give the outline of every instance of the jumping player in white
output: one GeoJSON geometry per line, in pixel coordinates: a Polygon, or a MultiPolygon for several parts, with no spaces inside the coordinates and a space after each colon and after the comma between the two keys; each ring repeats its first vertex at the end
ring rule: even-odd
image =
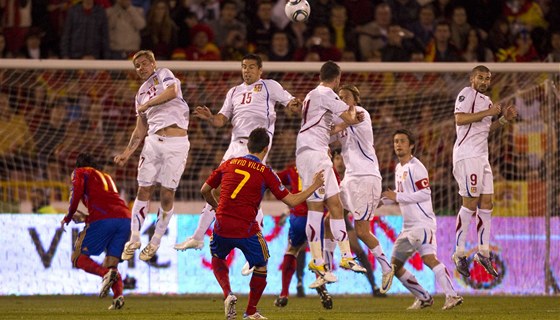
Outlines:
{"type": "Polygon", "coordinates": [[[339,118],[334,121],[336,125],[335,130],[339,131],[333,137],[343,145],[341,151],[346,169],[345,174],[340,186],[340,197],[344,208],[353,216],[355,229],[359,239],[365,243],[381,265],[383,275],[380,292],[384,293],[388,291],[391,285],[394,272],[376,237],[371,231],[370,223],[381,198],[382,186],[382,178],[379,169],[379,162],[374,147],[374,140],[371,119],[367,110],[360,106],[360,94],[358,88],[352,85],[343,85],[339,91],[339,96],[346,104],[355,108],[357,113],[367,114],[362,122],[349,126],[339,118]]]}
{"type": "MultiPolygon", "coordinates": [[[[196,117],[207,121],[215,127],[224,127],[231,119],[232,127],[232,136],[230,144],[221,162],[237,157],[248,155],[247,143],[250,132],[256,128],[261,127],[267,128],[272,143],[275,126],[276,115],[275,108],[276,103],[286,106],[293,111],[299,111],[301,107],[301,101],[295,98],[289,93],[275,80],[267,79],[261,79],[262,71],[262,59],[259,55],[249,54],[242,59],[241,70],[244,82],[230,89],[221,109],[217,114],[213,114],[207,106],[197,106],[194,113],[196,117]]],[[[176,250],[201,249],[204,243],[204,234],[215,218],[215,213],[209,205],[204,205],[197,228],[192,236],[174,246],[176,250]]],[[[263,213],[260,208],[257,215],[257,220],[261,226],[263,213]]]]}
{"type": "Polygon", "coordinates": [[[308,212],[306,231],[312,257],[308,267],[320,277],[309,287],[316,288],[325,282],[330,283],[338,281],[336,277],[327,267],[323,258],[321,242],[321,233],[324,205],[328,208],[330,215],[330,228],[335,239],[338,243],[342,256],[340,263],[341,267],[359,272],[365,272],[364,268],[356,263],[352,256],[343,215],[343,211],[339,193],[339,186],[333,168],[333,164],[329,156],[329,144],[334,117],[341,117],[349,126],[359,123],[355,108],[344,103],[332,89],[339,87],[341,75],[340,67],[331,60],[322,65],[320,72],[320,85],[308,93],[304,101],[302,112],[302,125],[297,137],[296,148],[296,165],[302,181],[302,187],[307,188],[313,182],[313,173],[319,170],[324,170],[325,180],[325,186],[319,189],[307,200],[308,212]]]}
{"type": "Polygon", "coordinates": [[[382,194],[382,196],[398,203],[403,219],[403,228],[394,244],[391,262],[394,266],[395,274],[402,284],[416,297],[415,302],[407,309],[422,309],[433,305],[433,298],[418,282],[414,275],[404,268],[404,264],[414,252],[419,252],[424,263],[433,270],[438,284],[445,292],[446,300],[442,309],[447,310],[463,303],[463,298],[458,295],[454,289],[447,269],[444,264],[440,263],[437,258],[437,243],[436,238],[437,222],[433,210],[428,172],[425,167],[412,153],[415,143],[415,139],[410,131],[401,129],[396,131],[393,135],[393,147],[399,161],[395,169],[395,191],[389,189],[382,194]]]}
{"type": "Polygon", "coordinates": [[[480,65],[472,69],[470,76],[471,87],[465,87],[459,94],[455,103],[455,117],[457,138],[453,150],[453,173],[459,187],[459,193],[462,197],[462,206],[458,213],[456,225],[456,250],[452,257],[459,273],[466,277],[470,277],[469,264],[466,255],[466,239],[471,219],[475,214],[477,218],[478,250],[474,257],[492,276],[497,277],[498,273],[492,263],[489,246],[490,239],[491,217],[493,206],[492,199],[493,191],[493,176],[488,153],[488,136],[490,132],[505,125],[516,118],[517,112],[513,104],[503,108],[499,105],[494,105],[488,96],[483,94],[488,90],[491,80],[491,73],[487,67],[480,65]],[[492,117],[502,114],[498,120],[492,122],[492,117]]]}
{"type": "Polygon", "coordinates": [[[137,122],[129,143],[125,150],[114,158],[114,162],[122,166],[131,156],[144,139],[144,144],[139,162],[137,179],[139,184],[137,196],[132,209],[131,238],[126,244],[121,258],[127,260],[133,257],[135,250],[141,248],[140,231],[148,210],[148,206],[155,184],[161,184],[160,194],[161,206],[158,211],[158,217],[155,232],[148,245],[141,251],[140,259],[146,261],[150,260],[154,256],[160,245],[161,239],[165,232],[173,214],[175,192],[185,167],[190,146],[187,134],[189,119],[189,108],[182,95],[180,82],[168,68],[157,68],[153,52],[144,49],[135,54],[132,61],[138,75],[144,82],[138,91],[135,100],[137,115],[137,122]]]}

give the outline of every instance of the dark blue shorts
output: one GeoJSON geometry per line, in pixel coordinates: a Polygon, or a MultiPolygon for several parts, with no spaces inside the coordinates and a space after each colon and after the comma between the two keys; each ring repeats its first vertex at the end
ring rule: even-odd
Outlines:
{"type": "Polygon", "coordinates": [[[307,241],[306,228],[307,216],[298,216],[290,215],[289,220],[290,224],[288,236],[289,242],[292,247],[298,247],[307,241]]]}
{"type": "Polygon", "coordinates": [[[113,218],[96,221],[86,226],[80,233],[76,241],[74,251],[73,260],[81,253],[90,256],[95,256],[99,255],[105,251],[107,256],[111,256],[120,258],[124,248],[125,243],[129,240],[131,220],[126,218],[113,218]]]}
{"type": "Polygon", "coordinates": [[[261,232],[257,233],[257,234],[247,238],[230,238],[222,237],[214,233],[210,242],[211,255],[220,259],[225,259],[234,248],[240,249],[249,263],[250,267],[256,266],[259,267],[266,266],[269,257],[270,257],[267,244],[261,232]]]}

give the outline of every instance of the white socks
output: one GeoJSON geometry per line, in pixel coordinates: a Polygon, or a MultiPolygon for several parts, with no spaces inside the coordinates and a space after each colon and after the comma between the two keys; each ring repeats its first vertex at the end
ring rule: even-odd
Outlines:
{"type": "Polygon", "coordinates": [[[204,208],[202,210],[197,227],[192,237],[193,238],[198,241],[202,241],[204,240],[204,236],[206,232],[214,220],[215,218],[216,213],[215,212],[209,204],[205,204],[204,208]]]}
{"type": "Polygon", "coordinates": [[[399,281],[417,298],[423,301],[425,301],[429,299],[430,298],[430,294],[420,285],[414,275],[407,270],[403,268],[405,272],[402,276],[398,277],[399,281]]]}
{"type": "Polygon", "coordinates": [[[148,214],[149,206],[149,201],[141,201],[136,198],[133,205],[132,210],[131,232],[131,236],[130,241],[133,242],[140,242],[140,232],[146,216],[148,214]]]}
{"type": "Polygon", "coordinates": [[[155,245],[159,246],[161,242],[161,238],[165,233],[166,231],[172,216],[173,216],[174,212],[173,208],[167,212],[166,212],[160,207],[158,211],[158,217],[154,234],[151,239],[150,242],[155,245]]]}
{"type": "Polygon", "coordinates": [[[437,283],[438,283],[445,293],[446,296],[457,296],[457,292],[454,289],[447,269],[444,264],[440,263],[432,269],[435,275],[437,283]]]}
{"type": "Polygon", "coordinates": [[[466,240],[468,232],[471,219],[475,212],[470,210],[463,206],[459,210],[456,221],[456,249],[455,251],[458,256],[461,257],[465,256],[466,244],[466,240]]]}
{"type": "Polygon", "coordinates": [[[492,209],[488,210],[489,209],[480,209],[479,207],[477,214],[478,219],[477,223],[478,247],[479,251],[483,256],[488,257],[490,253],[489,250],[491,224],[492,209]]]}
{"type": "Polygon", "coordinates": [[[323,256],[325,263],[329,268],[329,270],[332,270],[333,264],[333,260],[334,251],[336,248],[337,242],[332,239],[324,239],[323,242],[323,256]]]}
{"type": "Polygon", "coordinates": [[[308,211],[308,214],[306,228],[306,233],[310,248],[310,251],[316,265],[322,265],[324,262],[322,254],[321,235],[321,231],[323,219],[323,212],[315,211],[308,211]]]}
{"type": "Polygon", "coordinates": [[[391,265],[389,261],[383,251],[380,245],[378,245],[374,248],[370,249],[370,250],[374,256],[381,266],[383,274],[384,273],[388,273],[391,269],[391,265]]]}
{"type": "Polygon", "coordinates": [[[350,248],[346,227],[344,219],[333,219],[331,216],[330,223],[330,228],[335,240],[337,241],[341,252],[342,258],[352,258],[352,254],[350,248]]]}

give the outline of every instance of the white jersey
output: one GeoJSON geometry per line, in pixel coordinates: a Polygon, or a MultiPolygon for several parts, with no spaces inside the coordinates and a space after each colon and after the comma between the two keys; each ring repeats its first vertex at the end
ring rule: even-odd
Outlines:
{"type": "Polygon", "coordinates": [[[274,80],[266,79],[267,80],[260,79],[249,85],[244,83],[234,87],[229,90],[223,105],[219,113],[230,119],[233,127],[232,132],[232,141],[242,138],[248,138],[252,130],[259,127],[263,127],[267,129],[272,136],[274,131],[276,117],[275,106],[277,102],[285,106],[295,98],[284,89],[279,83],[274,80]]]}
{"type": "Polygon", "coordinates": [[[297,137],[296,156],[305,150],[312,150],[328,152],[328,147],[330,139],[330,133],[333,123],[334,115],[338,116],[348,109],[348,105],[339,98],[339,97],[331,88],[320,85],[307,94],[303,104],[301,128],[297,137]]]}
{"type": "Polygon", "coordinates": [[[397,199],[403,218],[403,231],[421,227],[426,227],[436,231],[436,218],[433,210],[428,172],[423,164],[417,158],[413,157],[404,165],[398,163],[395,169],[395,191],[397,194],[397,199]]]}
{"type": "MultiPolygon", "coordinates": [[[[355,176],[362,175],[372,175],[381,178],[378,159],[374,147],[374,139],[370,115],[362,106],[356,106],[356,112],[364,112],[365,116],[364,120],[358,124],[350,126],[342,131],[336,134],[335,139],[340,141],[342,146],[341,151],[346,169],[345,176],[351,175],[355,176]]],[[[343,122],[342,118],[336,118],[334,121],[335,125],[343,122]]]]}
{"type": "Polygon", "coordinates": [[[141,105],[146,103],[150,100],[159,95],[170,86],[176,84],[178,88],[178,92],[176,98],[159,105],[148,108],[145,114],[147,118],[148,128],[148,134],[154,134],[159,130],[175,124],[182,129],[188,130],[189,120],[189,106],[183,98],[180,82],[168,68],[158,68],[142,85],[138,91],[135,100],[136,109],[141,105]]]}
{"type": "MultiPolygon", "coordinates": [[[[479,122],[474,122],[467,125],[456,126],[456,132],[457,136],[453,151],[453,163],[465,159],[475,157],[484,156],[488,157],[488,137],[492,120],[492,116],[487,116],[479,122]]],[[[477,91],[471,87],[465,87],[459,94],[456,101],[454,113],[475,113],[489,109],[493,105],[489,97],[477,91]]]]}

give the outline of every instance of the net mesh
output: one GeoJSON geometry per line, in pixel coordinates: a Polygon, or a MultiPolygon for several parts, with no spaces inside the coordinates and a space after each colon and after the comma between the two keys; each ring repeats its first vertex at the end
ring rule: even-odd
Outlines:
{"type": "MultiPolygon", "coordinates": [[[[106,170],[111,172],[126,198],[134,197],[136,189],[136,167],[140,147],[124,168],[112,165],[112,158],[126,147],[135,123],[134,96],[141,82],[127,64],[126,69],[100,70],[60,69],[3,69],[0,74],[0,114],[3,124],[0,128],[0,173],[2,212],[17,211],[21,202],[29,199],[34,187],[49,188],[51,200],[65,201],[68,194],[69,180],[77,154],[87,150],[106,162],[106,170]]],[[[369,111],[372,119],[377,153],[385,186],[391,186],[395,161],[392,148],[392,132],[398,128],[410,128],[417,136],[416,154],[428,168],[430,174],[435,208],[438,214],[454,214],[460,204],[456,185],[452,175],[452,152],[455,136],[453,112],[454,101],[460,89],[469,85],[467,72],[450,70],[446,72],[377,72],[375,66],[365,65],[357,71],[343,73],[342,83],[355,84],[361,92],[361,105],[369,111]]],[[[557,147],[556,128],[560,118],[554,73],[501,72],[494,75],[490,96],[495,103],[513,103],[519,108],[519,121],[490,136],[490,158],[494,169],[497,209],[499,215],[541,215],[557,206],[558,181],[550,178],[557,175],[557,147]]],[[[230,140],[230,126],[215,128],[191,116],[189,135],[191,146],[187,166],[176,196],[179,201],[201,200],[198,190],[203,181],[221,160],[230,140]]],[[[181,81],[184,96],[192,111],[196,105],[206,105],[215,113],[220,109],[227,90],[241,82],[240,71],[229,68],[223,71],[193,71],[174,68],[173,72],[181,81]]],[[[300,124],[299,116],[287,113],[277,105],[276,133],[268,163],[279,171],[294,160],[295,143],[300,124]]],[[[277,80],[292,94],[301,99],[319,82],[316,70],[265,72],[264,77],[277,80]]]]}

